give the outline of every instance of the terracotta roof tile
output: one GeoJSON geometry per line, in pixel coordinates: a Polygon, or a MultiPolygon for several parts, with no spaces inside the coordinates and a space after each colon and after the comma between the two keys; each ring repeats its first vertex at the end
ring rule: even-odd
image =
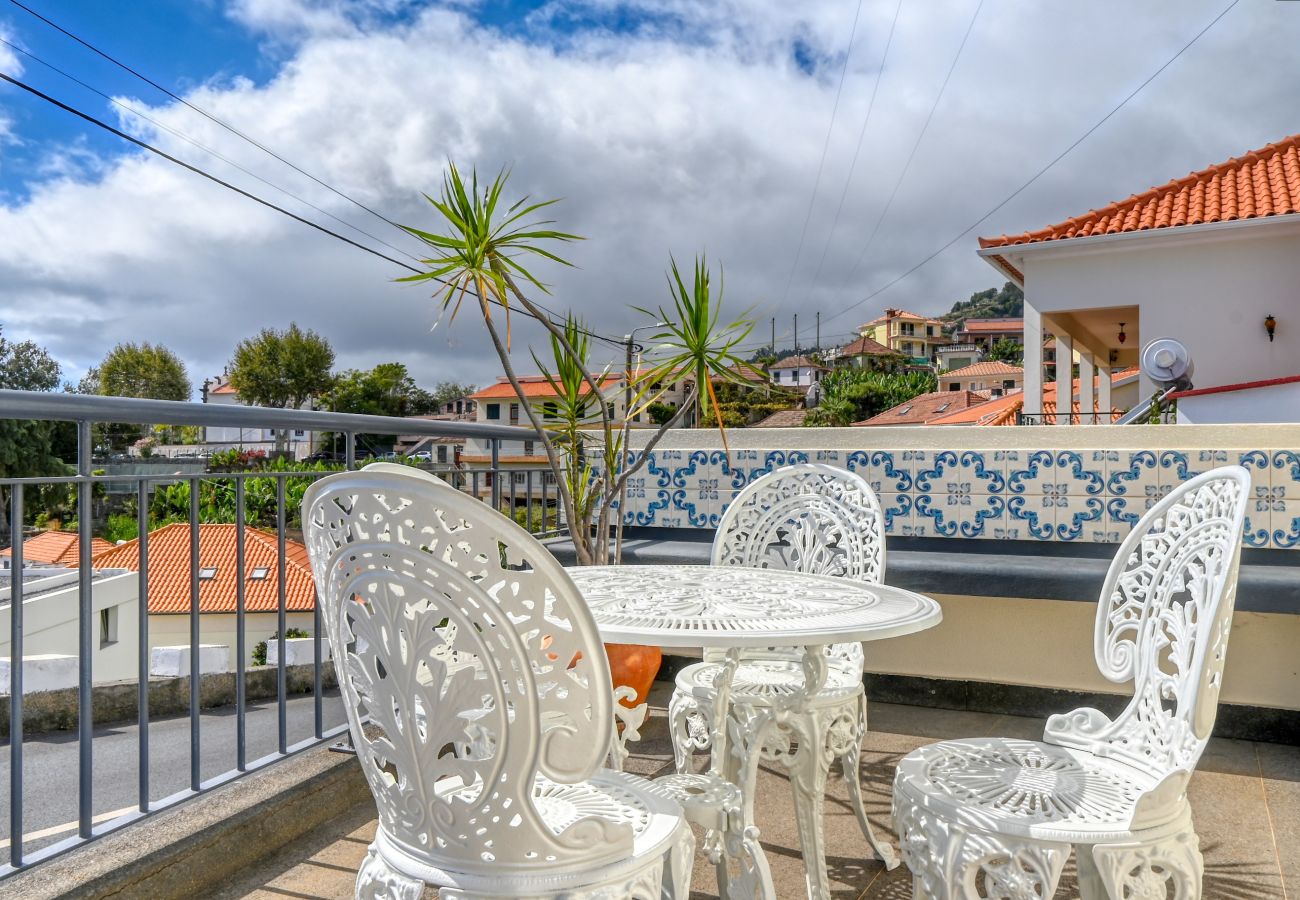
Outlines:
{"type": "Polygon", "coordinates": [[[864,336],[839,349],[839,356],[879,355],[888,356],[897,356],[897,352],[874,340],[864,336]]]}
{"type": "Polygon", "coordinates": [[[970,406],[983,403],[986,399],[973,391],[938,391],[922,394],[868,419],[852,424],[859,426],[917,425],[928,424],[934,419],[970,406]]]}
{"type": "MultiPolygon", "coordinates": [[[[23,541],[23,556],[25,564],[37,563],[41,564],[68,567],[79,567],[80,533],[73,531],[45,531],[23,541]]],[[[91,547],[92,558],[99,553],[112,549],[114,545],[108,541],[98,537],[92,538],[91,547]]],[[[11,549],[0,550],[0,556],[7,557],[11,555],[11,549]]]]}
{"type": "Polygon", "coordinates": [[[965,320],[959,331],[972,334],[1018,332],[1023,332],[1023,318],[1019,317],[1009,318],[974,318],[965,320]]]}
{"type": "Polygon", "coordinates": [[[825,369],[826,367],[818,363],[806,356],[799,355],[797,356],[787,357],[770,366],[768,370],[779,369],[802,368],[810,368],[825,369]]]}
{"type": "Polygon", "coordinates": [[[1300,133],[1252,152],[1186,176],[1049,227],[1021,234],[979,238],[983,249],[1074,238],[1300,213],[1300,133]]]}
{"type": "Polygon", "coordinates": [[[1023,368],[1011,365],[1003,361],[998,360],[994,361],[984,361],[942,374],[941,378],[973,377],[1003,375],[1023,375],[1023,368]]]}
{"type": "MultiPolygon", "coordinates": [[[[150,614],[186,613],[190,612],[190,527],[188,523],[173,523],[151,532],[148,541],[148,610],[150,614]]],[[[199,607],[201,613],[232,613],[236,611],[238,578],[236,548],[237,530],[234,524],[200,524],[199,529],[199,567],[216,569],[213,578],[199,580],[199,607]]],[[[245,584],[247,612],[273,612],[279,608],[276,536],[251,527],[245,527],[245,584]],[[265,577],[253,577],[265,568],[265,577]]],[[[311,611],[315,604],[315,588],[306,549],[300,542],[285,539],[286,607],[288,611],[311,611]]],[[[95,557],[95,568],[123,568],[139,571],[139,539],[117,546],[95,557]]]]}
{"type": "MultiPolygon", "coordinates": [[[[517,400],[512,384],[503,378],[495,384],[469,395],[467,399],[471,399],[476,401],[502,399],[517,400]]],[[[518,379],[526,397],[537,398],[555,396],[555,391],[543,376],[523,376],[518,379]]],[[[619,376],[605,376],[602,387],[619,382],[619,376]]],[[[589,389],[584,385],[583,393],[588,393],[589,389]]]]}
{"type": "Polygon", "coordinates": [[[801,408],[777,411],[748,427],[757,428],[790,427],[798,427],[803,425],[809,410],[801,408]]]}

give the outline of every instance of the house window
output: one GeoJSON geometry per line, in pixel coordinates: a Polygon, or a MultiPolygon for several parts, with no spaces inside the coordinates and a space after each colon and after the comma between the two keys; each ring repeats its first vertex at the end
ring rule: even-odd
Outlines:
{"type": "Polygon", "coordinates": [[[116,607],[110,607],[100,610],[100,647],[102,648],[117,642],[117,626],[118,622],[117,615],[118,611],[116,607]]]}
{"type": "Polygon", "coordinates": [[[527,482],[528,472],[515,472],[513,475],[514,484],[519,485],[525,485],[527,482]]]}
{"type": "Polygon", "coordinates": [[[926,325],[926,336],[934,336],[934,328],[930,325],[926,325]]]}
{"type": "Polygon", "coordinates": [[[557,481],[553,473],[545,472],[543,478],[544,484],[549,485],[555,485],[557,481]]]}
{"type": "Polygon", "coordinates": [[[250,580],[267,580],[269,573],[269,567],[259,566],[254,568],[249,576],[250,580]]]}
{"type": "Polygon", "coordinates": [[[543,416],[546,419],[553,419],[557,417],[558,413],[556,403],[552,401],[547,401],[542,404],[543,416]]]}
{"type": "Polygon", "coordinates": [[[446,445],[439,445],[437,448],[437,462],[442,463],[447,463],[447,449],[446,445]]]}
{"type": "Polygon", "coordinates": [[[951,404],[949,402],[945,402],[937,407],[935,410],[936,413],[942,413],[948,409],[951,404]]]}
{"type": "Polygon", "coordinates": [[[199,571],[199,580],[203,581],[215,579],[217,572],[217,567],[202,567],[199,571]]]}
{"type": "Polygon", "coordinates": [[[305,430],[294,430],[294,437],[300,439],[305,436],[305,430]]]}
{"type": "Polygon", "coordinates": [[[518,422],[520,414],[520,408],[518,403],[512,403],[510,406],[510,422],[518,422]]]}
{"type": "Polygon", "coordinates": [[[616,407],[614,402],[608,402],[606,405],[607,416],[611,419],[614,419],[616,416],[616,407]]]}
{"type": "Polygon", "coordinates": [[[960,383],[951,383],[948,388],[949,391],[957,391],[961,390],[960,383]]]}
{"type": "Polygon", "coordinates": [[[913,409],[912,405],[908,405],[899,410],[897,415],[902,416],[906,415],[913,409]]]}
{"type": "Polygon", "coordinates": [[[500,403],[490,403],[486,405],[486,418],[489,420],[499,420],[501,417],[500,403]]]}
{"type": "Polygon", "coordinates": [[[1008,379],[1002,382],[1002,388],[1005,390],[1011,390],[1015,388],[1015,384],[1014,380],[1008,379]]]}
{"type": "Polygon", "coordinates": [[[528,440],[523,442],[523,455],[528,456],[532,456],[534,452],[534,441],[528,440]]]}

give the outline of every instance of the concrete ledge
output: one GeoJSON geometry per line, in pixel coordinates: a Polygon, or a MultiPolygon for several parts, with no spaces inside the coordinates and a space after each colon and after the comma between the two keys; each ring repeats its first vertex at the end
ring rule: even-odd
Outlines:
{"type": "Polygon", "coordinates": [[[155,900],[206,896],[280,848],[361,804],[373,802],[355,756],[334,753],[322,747],[308,750],[251,775],[113,833],[0,882],[0,895],[36,900],[146,897],[155,900]]]}
{"type": "MultiPolygon", "coordinates": [[[[24,694],[23,731],[27,734],[76,729],[78,716],[78,692],[76,688],[24,694]]],[[[137,719],[138,682],[131,680],[98,684],[93,687],[93,720],[96,725],[130,721],[137,719]]],[[[152,718],[189,712],[189,676],[177,677],[151,677],[149,681],[149,711],[152,718]]],[[[233,705],[235,701],[235,672],[220,672],[202,675],[200,681],[200,706],[205,709],[233,705]]],[[[277,696],[277,667],[261,666],[245,670],[246,700],[260,700],[277,696]]],[[[313,686],[313,665],[292,665],[286,667],[286,687],[289,694],[311,693],[313,686]]],[[[322,689],[331,689],[337,686],[332,661],[322,663],[322,689]]],[[[8,738],[10,732],[9,703],[0,703],[0,738],[8,738]]]]}

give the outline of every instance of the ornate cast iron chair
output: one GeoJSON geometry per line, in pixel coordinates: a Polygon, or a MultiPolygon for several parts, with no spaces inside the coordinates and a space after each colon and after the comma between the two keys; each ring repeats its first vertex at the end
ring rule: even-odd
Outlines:
{"type": "Polygon", "coordinates": [[[931,900],[1043,900],[1053,896],[1072,846],[1077,852],[1080,894],[1086,900],[1144,900],[1155,897],[1188,900],[1201,897],[1202,860],[1185,791],[1213,727],[1223,675],[1250,481],[1247,470],[1234,466],[1211,471],[1186,482],[1146,513],[1123,542],[1105,581],[1096,621],[1095,657],[1102,674],[1115,683],[1134,681],[1134,698],[1115,720],[1089,707],[1049,718],[1043,742],[992,738],[942,742],[917,749],[899,763],[894,790],[894,819],[905,860],[913,874],[913,897],[931,900]]]}
{"type": "Polygon", "coordinates": [[[600,768],[611,750],[614,697],[600,638],[589,611],[563,569],[529,533],[477,500],[404,473],[368,471],[332,475],[311,485],[304,499],[303,519],[326,631],[331,644],[358,757],[379,810],[379,829],[357,879],[356,897],[416,900],[429,883],[445,898],[635,898],[686,897],[695,841],[678,805],[637,777],[600,768]]]}
{"type": "MultiPolygon", "coordinates": [[[[863,651],[859,643],[828,646],[829,666],[825,687],[811,699],[803,696],[804,675],[801,650],[779,649],[745,655],[734,674],[730,704],[763,727],[761,757],[782,763],[791,774],[799,836],[810,874],[823,869],[822,833],[825,782],[833,759],[839,757],[859,826],[881,860],[891,869],[899,864],[891,846],[875,837],[864,807],[859,774],[859,746],[866,729],[866,700],[863,682],[863,651]]],[[[884,518],[876,496],[860,475],[820,463],[782,467],[754,481],[730,504],[718,527],[712,550],[712,564],[784,569],[880,583],[884,574],[884,518]]],[[[691,752],[710,748],[713,739],[714,684],[723,666],[721,654],[705,648],[705,660],[680,671],[669,708],[677,771],[689,772],[691,752]]]]}

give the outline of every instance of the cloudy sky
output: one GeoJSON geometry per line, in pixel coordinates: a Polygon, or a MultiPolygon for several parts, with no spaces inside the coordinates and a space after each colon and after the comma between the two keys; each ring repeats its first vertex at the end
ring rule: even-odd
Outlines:
{"type": "MultiPolygon", "coordinates": [[[[1097,122],[1224,10],[1230,1],[1042,3],[1012,0],[552,0],[545,2],[370,0],[23,0],[39,11],[361,203],[405,225],[436,225],[420,191],[436,192],[447,158],[489,174],[510,166],[512,194],[564,200],[552,209],[562,228],[589,238],[566,251],[576,268],[540,265],[553,309],[575,309],[600,333],[619,336],[644,319],[628,307],[668,302],[663,276],[671,253],[686,261],[701,250],[726,268],[726,307],[759,320],[754,343],[765,343],[776,315],[779,342],[788,344],[794,312],[806,345],[818,310],[827,345],[890,305],[934,313],[1000,280],[975,254],[976,236],[1043,226],[1300,131],[1300,3],[1241,0],[1188,51],[1047,174],[939,256],[876,297],[860,302],[974,223],[1097,122]]],[[[163,342],[184,357],[196,383],[223,368],[236,342],[264,327],[299,323],[328,337],[346,368],[399,359],[422,380],[490,381],[500,369],[472,316],[440,324],[426,289],[392,283],[401,269],[306,228],[132,147],[9,85],[0,85],[0,321],[8,338],[32,338],[48,346],[73,380],[120,340],[163,342]]],[[[8,4],[0,1],[0,36],[161,123],[159,128],[0,43],[0,69],[239,185],[400,259],[421,247],[395,229],[8,4]],[[399,249],[382,246],[191,145],[179,133],[399,249]]],[[[541,329],[516,323],[518,363],[541,329]]]]}

